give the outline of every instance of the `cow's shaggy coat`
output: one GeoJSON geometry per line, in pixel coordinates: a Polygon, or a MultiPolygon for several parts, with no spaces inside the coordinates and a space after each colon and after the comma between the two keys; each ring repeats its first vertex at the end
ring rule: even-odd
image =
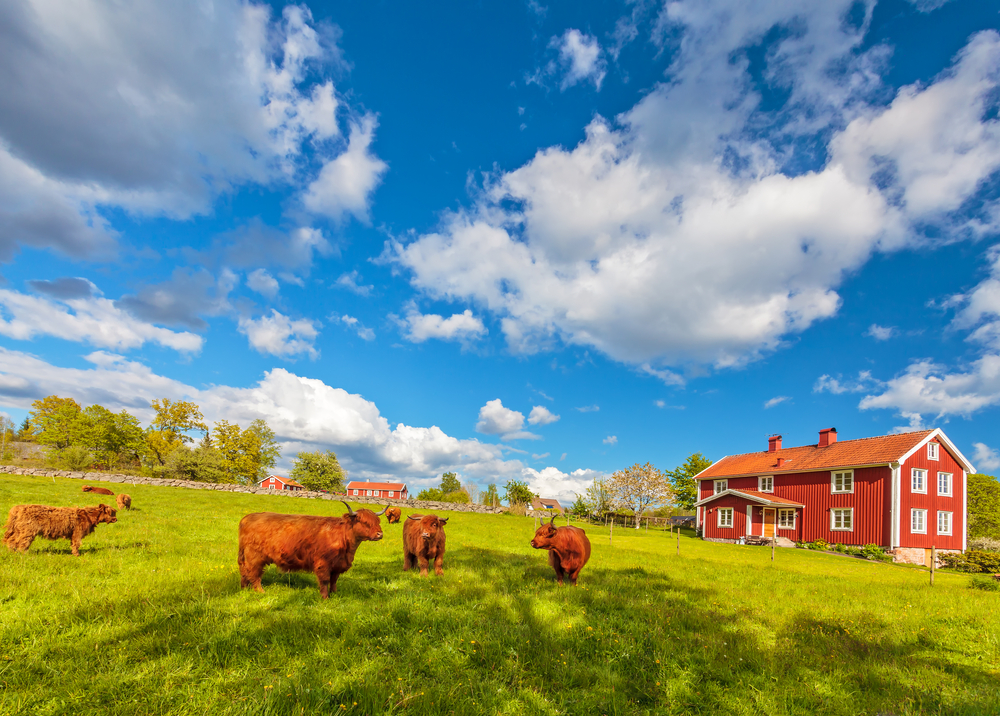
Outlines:
{"type": "Polygon", "coordinates": [[[551,522],[539,527],[530,543],[533,548],[549,550],[549,564],[553,567],[560,585],[564,583],[564,577],[568,576],[571,584],[575,586],[580,572],[589,559],[591,548],[590,542],[585,532],[580,528],[569,526],[556,528],[553,524],[556,516],[554,515],[551,522]]]}
{"type": "Polygon", "coordinates": [[[36,537],[43,537],[51,540],[66,539],[71,540],[72,554],[78,556],[82,538],[92,533],[99,523],[116,523],[116,510],[104,504],[84,508],[70,507],[54,507],[38,505],[17,505],[10,509],[2,543],[12,550],[26,552],[36,537]]]}
{"type": "Polygon", "coordinates": [[[131,499],[130,495],[123,493],[119,493],[116,497],[116,502],[119,509],[124,509],[131,510],[131,499]]]}
{"type": "Polygon", "coordinates": [[[429,563],[434,562],[434,571],[436,575],[443,575],[443,557],[445,552],[446,538],[444,527],[449,518],[440,518],[435,515],[409,515],[403,526],[404,564],[404,572],[419,564],[421,576],[427,576],[429,563]]]}
{"type": "Polygon", "coordinates": [[[338,577],[351,568],[357,548],[362,541],[379,541],[383,535],[379,518],[381,514],[365,509],[354,511],[348,506],[349,512],[341,517],[330,517],[268,513],[256,513],[245,516],[240,522],[238,562],[241,578],[241,589],[250,586],[262,593],[261,578],[267,564],[274,564],[282,571],[312,571],[318,579],[321,598],[327,599],[331,591],[335,593],[338,577]]]}
{"type": "Polygon", "coordinates": [[[401,517],[401,512],[400,508],[395,507],[391,507],[386,510],[386,518],[388,523],[394,524],[399,522],[401,517]]]}
{"type": "Polygon", "coordinates": [[[106,488],[86,485],[82,487],[82,492],[90,492],[96,494],[112,496],[116,493],[106,488]]]}

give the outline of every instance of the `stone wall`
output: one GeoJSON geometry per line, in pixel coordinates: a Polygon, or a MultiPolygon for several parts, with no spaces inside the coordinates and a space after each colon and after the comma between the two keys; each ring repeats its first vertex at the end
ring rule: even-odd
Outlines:
{"type": "MultiPolygon", "coordinates": [[[[27,468],[12,466],[0,466],[0,473],[49,477],[61,477],[96,482],[123,483],[130,485],[146,485],[267,495],[307,499],[320,499],[338,501],[346,499],[346,495],[338,495],[308,491],[289,491],[229,484],[221,484],[169,479],[140,477],[121,474],[94,472],[76,472],[60,470],[27,468]]],[[[468,504],[415,500],[400,500],[381,498],[365,498],[359,502],[368,505],[391,505],[429,511],[449,511],[497,514],[504,512],[503,508],[468,504]]],[[[347,500],[357,504],[359,499],[347,500]]]]}
{"type": "MultiPolygon", "coordinates": [[[[904,548],[900,547],[890,551],[893,556],[894,562],[901,563],[918,565],[929,567],[931,558],[930,555],[930,549],[920,548],[904,548]]],[[[960,553],[962,550],[952,550],[938,549],[937,553],[939,557],[937,567],[941,567],[940,555],[947,553],[960,553]]]]}

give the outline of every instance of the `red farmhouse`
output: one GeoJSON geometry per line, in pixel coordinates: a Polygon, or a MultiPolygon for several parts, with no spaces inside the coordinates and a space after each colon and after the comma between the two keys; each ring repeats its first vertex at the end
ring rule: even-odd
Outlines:
{"type": "Polygon", "coordinates": [[[283,490],[300,491],[305,489],[303,485],[290,478],[272,475],[261,481],[260,485],[262,488],[283,490]]]}
{"type": "Polygon", "coordinates": [[[406,485],[401,483],[361,482],[353,481],[347,484],[347,495],[351,497],[372,497],[407,500],[408,498],[408,491],[406,485]]]}
{"type": "Polygon", "coordinates": [[[966,550],[966,477],[975,469],[939,429],[837,442],[836,428],[820,431],[818,444],[782,449],[780,435],[769,438],[768,451],[724,457],[696,476],[698,481],[697,524],[705,540],[731,542],[750,535],[809,542],[821,539],[833,544],[857,545],[874,544],[891,549],[897,561],[926,563],[932,546],[944,551],[966,550]]]}

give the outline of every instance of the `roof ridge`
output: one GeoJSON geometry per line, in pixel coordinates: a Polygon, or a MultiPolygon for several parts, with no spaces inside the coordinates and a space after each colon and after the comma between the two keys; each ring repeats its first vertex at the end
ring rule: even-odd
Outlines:
{"type": "MultiPolygon", "coordinates": [[[[935,428],[916,431],[910,431],[885,435],[864,437],[838,441],[829,446],[872,440],[883,439],[921,433],[930,433],[937,429],[935,428]]],[[[792,450],[804,448],[819,448],[818,443],[794,446],[783,447],[778,450],[774,451],[774,454],[788,450],[792,450]]],[[[721,460],[730,457],[740,457],[748,455],[767,454],[772,451],[767,450],[751,451],[751,452],[726,455],[721,460]]]]}

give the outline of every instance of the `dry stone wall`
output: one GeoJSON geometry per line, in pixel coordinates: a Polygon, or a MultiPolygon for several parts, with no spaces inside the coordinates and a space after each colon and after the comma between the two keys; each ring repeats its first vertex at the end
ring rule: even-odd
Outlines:
{"type": "MultiPolygon", "coordinates": [[[[130,485],[146,485],[279,496],[303,499],[319,499],[339,501],[348,496],[309,491],[290,491],[230,484],[222,484],[170,479],[139,477],[129,475],[97,472],[80,472],[35,468],[24,468],[13,466],[0,466],[0,474],[32,475],[46,477],[61,477],[96,482],[122,483],[130,485]]],[[[398,500],[382,498],[354,498],[351,502],[369,505],[390,505],[430,511],[450,511],[495,514],[503,512],[502,508],[479,505],[417,500],[398,500]]]]}

